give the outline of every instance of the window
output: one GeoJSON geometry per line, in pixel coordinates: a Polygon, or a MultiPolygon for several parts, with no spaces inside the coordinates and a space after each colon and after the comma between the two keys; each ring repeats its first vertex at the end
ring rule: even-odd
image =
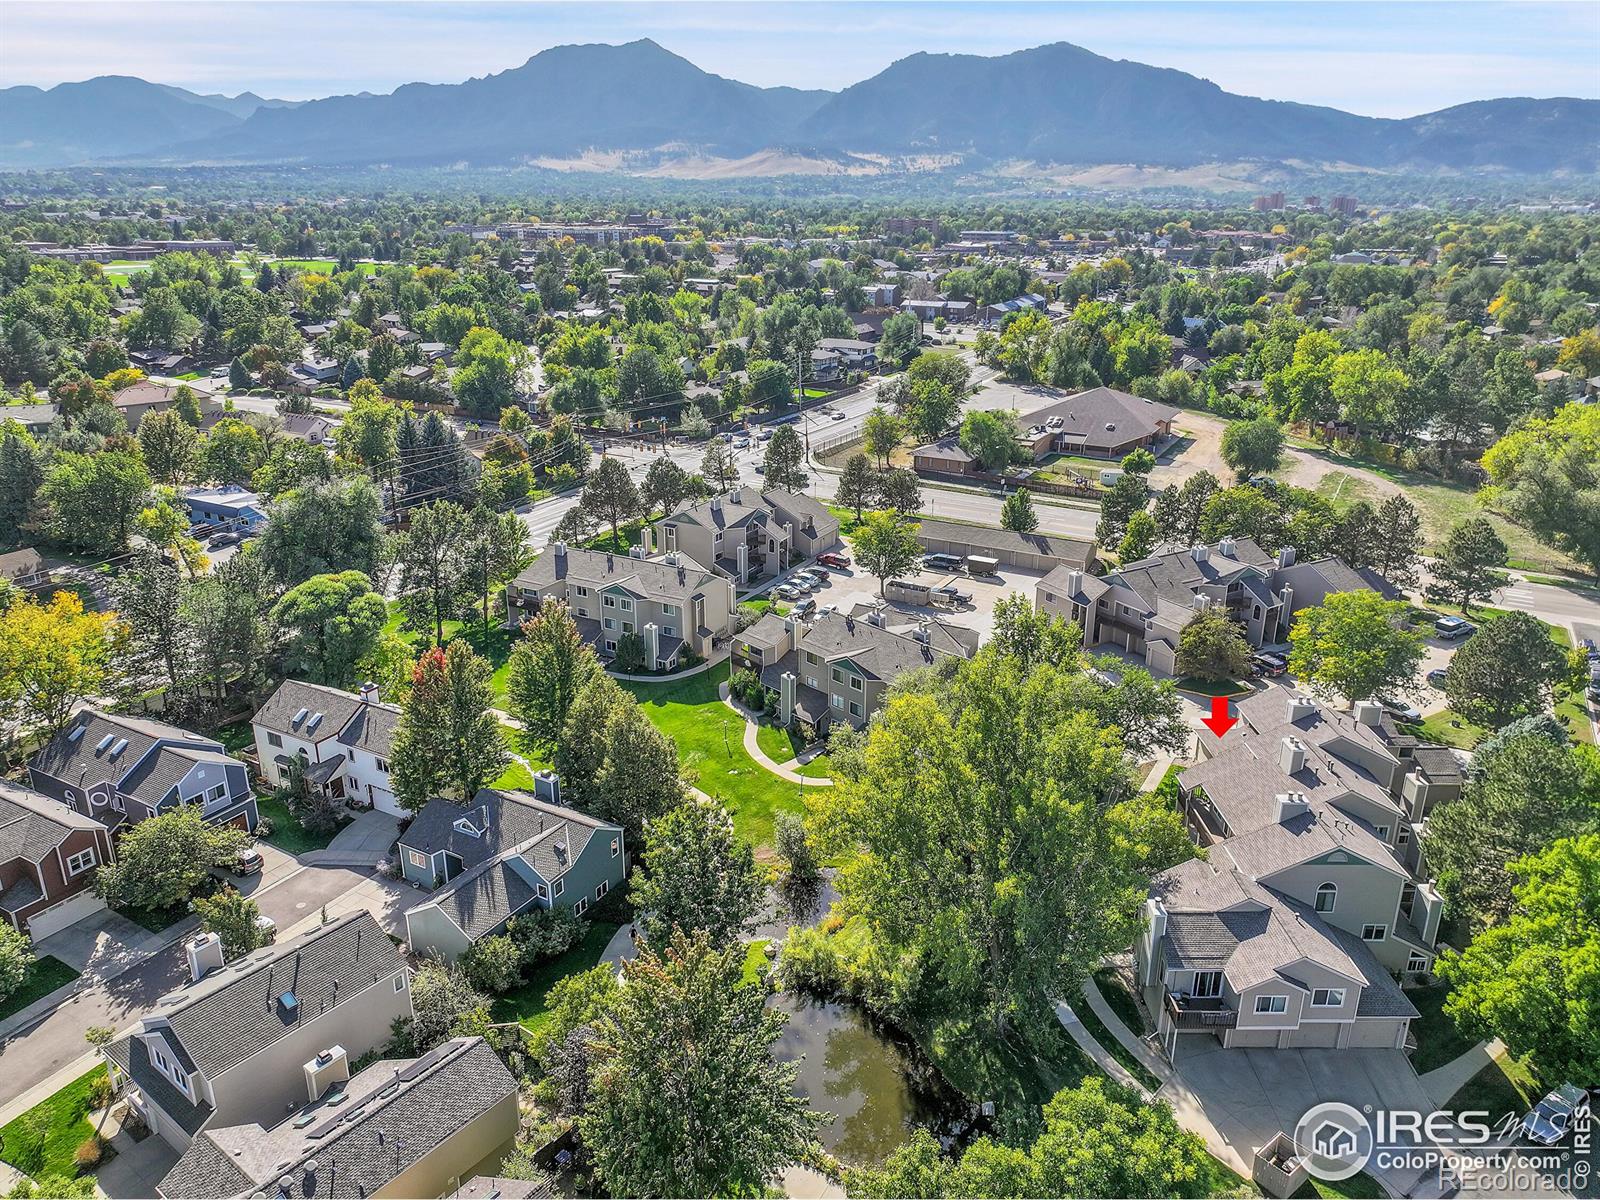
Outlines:
{"type": "Polygon", "coordinates": [[[587,911],[588,905],[588,901],[586,897],[580,897],[573,906],[574,915],[581,916],[587,911]]]}
{"type": "Polygon", "coordinates": [[[837,683],[843,683],[845,680],[844,672],[839,668],[836,667],[832,669],[832,680],[837,683]]]}
{"type": "Polygon", "coordinates": [[[616,622],[614,618],[606,617],[603,621],[604,628],[608,630],[616,630],[616,622]]]}
{"type": "Polygon", "coordinates": [[[1396,841],[1398,845],[1403,846],[1408,845],[1410,841],[1410,829],[1408,825],[1402,824],[1397,829],[1396,841]]]}
{"type": "Polygon", "coordinates": [[[615,837],[611,839],[610,849],[612,858],[620,855],[620,838],[615,837]]]}
{"type": "Polygon", "coordinates": [[[552,893],[553,897],[558,898],[564,893],[564,879],[558,879],[554,881],[552,893]]]}
{"type": "Polygon", "coordinates": [[[388,774],[390,771],[390,767],[387,761],[375,756],[374,761],[377,768],[381,773],[388,774]]]}
{"type": "Polygon", "coordinates": [[[832,694],[830,698],[831,700],[831,707],[835,709],[842,710],[844,706],[844,701],[843,697],[837,694],[832,694]]]}
{"type": "Polygon", "coordinates": [[[393,982],[393,992],[398,993],[404,989],[405,977],[403,972],[396,975],[393,982]]]}
{"type": "Polygon", "coordinates": [[[1389,838],[1390,828],[1388,825],[1380,825],[1376,827],[1376,836],[1381,840],[1387,842],[1389,838]]]}
{"type": "Polygon", "coordinates": [[[608,881],[601,881],[597,886],[595,890],[595,897],[596,901],[601,900],[606,894],[608,890],[608,881]]]}
{"type": "Polygon", "coordinates": [[[1362,930],[1362,939],[1369,942],[1386,940],[1387,929],[1385,924],[1365,924],[1362,930]]]}
{"type": "Polygon", "coordinates": [[[623,621],[622,626],[622,630],[624,634],[629,634],[635,631],[634,623],[630,621],[623,621]]]}
{"type": "Polygon", "coordinates": [[[585,598],[589,595],[589,588],[582,586],[577,586],[575,590],[578,597],[585,598]]]}
{"type": "Polygon", "coordinates": [[[1413,973],[1425,971],[1428,965],[1428,956],[1419,951],[1412,950],[1408,959],[1407,971],[1413,973]]]}
{"type": "Polygon", "coordinates": [[[1264,995],[1255,997],[1254,1011],[1258,1014],[1281,1014],[1286,1012],[1287,1002],[1287,997],[1283,995],[1264,995]]]}
{"type": "Polygon", "coordinates": [[[1331,882],[1325,882],[1316,889],[1314,908],[1317,913],[1331,913],[1335,909],[1337,897],[1337,885],[1331,882]]]}
{"type": "Polygon", "coordinates": [[[626,612],[631,612],[635,609],[632,600],[625,598],[621,598],[619,602],[621,609],[626,612]]]}
{"type": "Polygon", "coordinates": [[[617,648],[617,641],[614,639],[607,639],[605,642],[605,648],[608,653],[614,653],[617,648]]]}
{"type": "Polygon", "coordinates": [[[602,602],[604,607],[609,608],[613,608],[617,606],[617,602],[616,597],[608,594],[603,596],[602,602]]]}
{"type": "Polygon", "coordinates": [[[1334,1008],[1343,1006],[1345,999],[1345,988],[1318,988],[1312,992],[1311,1007],[1318,1008],[1334,1008]]]}
{"type": "Polygon", "coordinates": [[[816,676],[805,676],[805,682],[807,687],[814,689],[818,688],[818,682],[816,676]]]}
{"type": "Polygon", "coordinates": [[[1201,971],[1195,973],[1192,988],[1192,995],[1198,998],[1213,998],[1221,995],[1222,981],[1222,971],[1201,971]]]}
{"type": "Polygon", "coordinates": [[[548,888],[545,884],[541,883],[536,886],[536,895],[539,900],[549,900],[549,894],[548,888]]]}
{"type": "Polygon", "coordinates": [[[663,635],[669,637],[675,637],[679,634],[677,627],[672,625],[664,625],[662,628],[663,635]]]}
{"type": "Polygon", "coordinates": [[[226,797],[227,791],[225,784],[219,784],[206,790],[203,795],[203,801],[208,806],[214,803],[222,800],[226,797]]]}
{"type": "Polygon", "coordinates": [[[855,676],[851,676],[850,683],[852,689],[859,691],[863,689],[864,684],[862,678],[855,676]]]}
{"type": "Polygon", "coordinates": [[[1255,605],[1253,609],[1253,619],[1259,620],[1262,615],[1262,610],[1259,605],[1255,605]]]}
{"type": "Polygon", "coordinates": [[[863,716],[863,710],[860,702],[852,701],[849,705],[849,710],[852,716],[859,717],[863,716]]]}
{"type": "Polygon", "coordinates": [[[430,856],[413,849],[407,849],[407,861],[413,867],[424,870],[431,869],[432,865],[432,860],[430,856]]]}
{"type": "Polygon", "coordinates": [[[283,745],[282,737],[278,734],[273,732],[268,732],[266,736],[267,742],[270,746],[281,748],[283,745]]]}
{"type": "Polygon", "coordinates": [[[67,872],[69,877],[75,876],[93,867],[96,862],[96,855],[92,847],[69,857],[66,861],[67,872]]]}
{"type": "Polygon", "coordinates": [[[663,603],[661,609],[663,615],[669,617],[675,617],[679,616],[681,611],[678,605],[663,603]]]}

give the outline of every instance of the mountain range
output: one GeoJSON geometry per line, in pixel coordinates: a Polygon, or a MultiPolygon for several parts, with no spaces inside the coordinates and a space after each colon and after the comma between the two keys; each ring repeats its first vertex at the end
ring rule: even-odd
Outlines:
{"type": "Polygon", "coordinates": [[[408,84],[387,95],[346,95],[296,103],[258,97],[203,95],[122,75],[54,86],[0,89],[0,168],[126,164],[513,165],[695,176],[1049,168],[1114,164],[1183,169],[1210,163],[1265,163],[1402,172],[1600,173],[1600,101],[1572,98],[1483,100],[1403,120],[1365,117],[1330,108],[1237,95],[1183,71],[1106,58],[1061,42],[996,57],[917,53],[840,92],[757,87],[711,74],[647,39],[619,45],[570,45],[542,51],[517,68],[456,84],[408,84]]]}

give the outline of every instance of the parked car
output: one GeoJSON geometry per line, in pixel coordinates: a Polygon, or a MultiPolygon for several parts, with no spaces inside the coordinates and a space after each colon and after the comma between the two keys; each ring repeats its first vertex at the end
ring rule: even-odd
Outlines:
{"type": "Polygon", "coordinates": [[[208,548],[215,549],[236,545],[244,541],[244,535],[237,532],[224,532],[212,536],[207,543],[208,548]]]}
{"type": "Polygon", "coordinates": [[[1259,653],[1252,656],[1251,663],[1253,675],[1268,677],[1277,677],[1283,675],[1287,669],[1287,663],[1282,657],[1269,653],[1259,653]]]}
{"type": "Polygon", "coordinates": [[[1476,627],[1462,618],[1451,616],[1441,616],[1434,623],[1435,634],[1441,638],[1448,640],[1457,640],[1468,636],[1477,631],[1476,627]]]}
{"type": "Polygon", "coordinates": [[[969,603],[972,599],[972,593],[962,591],[953,586],[947,585],[933,588],[932,595],[936,601],[956,607],[969,603]]]}
{"type": "Polygon", "coordinates": [[[807,618],[815,614],[818,606],[815,599],[808,597],[797,602],[792,610],[795,615],[802,618],[807,618]]]}
{"type": "Polygon", "coordinates": [[[734,440],[735,434],[731,431],[725,431],[718,435],[725,443],[732,443],[734,440]]]}
{"type": "Polygon", "coordinates": [[[774,432],[772,429],[764,428],[756,435],[759,441],[766,441],[772,439],[774,432]]]}
{"type": "Polygon", "coordinates": [[[1522,1120],[1523,1134],[1530,1140],[1540,1145],[1551,1146],[1564,1140],[1575,1117],[1589,1112],[1591,1103],[1588,1093],[1574,1085],[1564,1082],[1543,1098],[1522,1120]]]}
{"type": "Polygon", "coordinates": [[[263,868],[263,858],[259,851],[252,846],[241,849],[229,866],[232,873],[242,876],[260,873],[263,868]]]}
{"type": "Polygon", "coordinates": [[[849,566],[851,561],[847,555],[835,552],[829,552],[819,556],[817,561],[831,568],[845,568],[849,566]]]}
{"type": "Polygon", "coordinates": [[[797,600],[801,597],[802,592],[790,584],[786,583],[775,587],[772,592],[773,596],[779,599],[791,601],[797,600]]]}
{"type": "Polygon", "coordinates": [[[838,611],[838,605],[833,603],[821,605],[817,611],[817,617],[826,616],[838,611]]]}
{"type": "Polygon", "coordinates": [[[1425,677],[1427,683],[1433,687],[1443,689],[1447,675],[1447,669],[1443,668],[1436,668],[1428,671],[1425,677]]]}
{"type": "Polygon", "coordinates": [[[1586,696],[1588,700],[1596,704],[1600,704],[1600,681],[1591,681],[1586,690],[1586,696]]]}
{"type": "Polygon", "coordinates": [[[751,443],[750,439],[745,436],[736,437],[732,444],[737,449],[746,449],[750,447],[751,443]]]}
{"type": "Polygon", "coordinates": [[[835,422],[847,419],[845,413],[836,411],[832,415],[830,419],[835,422]]]}
{"type": "Polygon", "coordinates": [[[959,556],[942,553],[932,553],[925,556],[922,564],[930,569],[947,571],[954,570],[961,566],[962,560],[959,556]]]}
{"type": "Polygon", "coordinates": [[[1422,721],[1423,715],[1419,709],[1402,701],[1390,697],[1376,696],[1375,699],[1386,712],[1395,717],[1406,722],[1414,724],[1422,721]]]}
{"type": "Polygon", "coordinates": [[[759,475],[763,475],[765,471],[764,463],[758,461],[754,466],[754,472],[759,475]]]}

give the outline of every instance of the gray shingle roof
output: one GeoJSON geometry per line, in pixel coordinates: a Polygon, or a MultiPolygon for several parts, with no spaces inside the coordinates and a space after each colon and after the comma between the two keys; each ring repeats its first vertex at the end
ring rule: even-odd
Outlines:
{"type": "Polygon", "coordinates": [[[1157,599],[1164,599],[1185,607],[1192,606],[1195,591],[1202,587],[1225,585],[1240,575],[1270,570],[1276,561],[1251,539],[1237,538],[1232,557],[1221,554],[1220,543],[1209,546],[1205,562],[1197,562],[1189,549],[1177,550],[1129,563],[1104,578],[1109,583],[1119,584],[1138,595],[1150,611],[1155,611],[1157,599]]]}
{"type": "Polygon", "coordinates": [[[361,697],[339,689],[297,680],[284,680],[252,718],[252,723],[309,741],[315,741],[334,735],[346,725],[362,705],[361,697]],[[307,714],[298,722],[293,719],[303,708],[307,714]],[[322,720],[312,726],[316,713],[322,713],[322,720]]]}
{"type": "Polygon", "coordinates": [[[535,897],[534,888],[505,860],[485,864],[482,869],[461,875],[438,894],[433,901],[473,942],[487,935],[528,906],[535,897]]]}
{"type": "Polygon", "coordinates": [[[1027,428],[1060,416],[1064,425],[1055,432],[1090,447],[1115,447],[1155,434],[1159,423],[1174,420],[1179,410],[1167,405],[1103,386],[1068,395],[1056,389],[1035,385],[990,384],[979,393],[978,399],[985,408],[1002,407],[1018,410],[1018,425],[1027,428]]]}
{"type": "Polygon", "coordinates": [[[244,765],[226,756],[221,743],[186,730],[149,719],[110,714],[95,710],[83,710],[28,762],[35,786],[53,792],[40,777],[73,787],[86,787],[102,781],[112,781],[121,790],[155,806],[186,771],[178,771],[178,760],[140,765],[142,761],[158,743],[194,755],[214,754],[242,770],[244,765]],[[111,755],[117,744],[125,738],[127,743],[121,754],[111,755]],[[108,736],[113,740],[101,750],[100,743],[108,736]]]}
{"type": "Polygon", "coordinates": [[[337,1005],[350,1002],[376,981],[406,969],[405,960],[370,912],[363,910],[321,927],[300,938],[258,952],[211,975],[178,993],[172,1008],[157,1009],[205,1076],[212,1077],[255,1056],[303,1024],[337,1005]],[[298,1001],[293,1014],[286,1012],[278,998],[292,992],[298,1001]]]}
{"type": "Polygon", "coordinates": [[[364,704],[339,733],[338,740],[345,745],[366,750],[376,756],[388,758],[394,734],[400,715],[399,707],[385,704],[364,704]]]}
{"type": "MultiPolygon", "coordinates": [[[[516,1081],[481,1038],[459,1038],[446,1043],[417,1059],[378,1062],[348,1082],[342,1107],[319,1103],[303,1111],[319,1117],[300,1129],[289,1119],[268,1130],[252,1125],[211,1129],[200,1135],[158,1187],[163,1196],[201,1199],[246,1195],[256,1189],[276,1191],[275,1181],[286,1176],[293,1180],[291,1194],[311,1200],[370,1197],[516,1091],[516,1081]],[[219,1160],[233,1169],[212,1174],[219,1160]]],[[[463,1172],[477,1163],[459,1163],[463,1172]]]]}
{"type": "Polygon", "coordinates": [[[446,850],[460,858],[466,870],[484,863],[563,824],[574,827],[609,827],[607,823],[567,807],[546,803],[524,792],[486,788],[479,791],[469,807],[437,797],[427,803],[399,840],[400,846],[430,854],[446,850]],[[456,828],[455,821],[468,816],[484,835],[477,838],[456,828]]]}
{"type": "Polygon", "coordinates": [[[10,780],[0,779],[0,864],[18,857],[37,864],[75,831],[91,831],[103,828],[99,823],[62,803],[10,780]]]}
{"type": "Polygon", "coordinates": [[[1094,545],[1092,541],[1038,533],[1019,533],[1007,530],[928,519],[922,519],[918,529],[918,539],[925,545],[933,541],[964,544],[977,551],[998,551],[1050,556],[1076,567],[1087,567],[1094,557],[1094,545]]]}
{"type": "Polygon", "coordinates": [[[541,595],[557,581],[597,588],[620,587],[642,597],[684,603],[701,591],[708,581],[718,577],[683,553],[678,553],[676,565],[665,562],[663,558],[639,559],[628,555],[569,547],[561,554],[552,546],[511,581],[513,587],[533,589],[541,595]]]}
{"type": "Polygon", "coordinates": [[[103,1047],[106,1057],[128,1075],[143,1094],[187,1133],[194,1134],[210,1119],[214,1110],[204,1099],[197,1103],[182,1094],[150,1061],[147,1048],[141,1040],[129,1035],[103,1047]]]}

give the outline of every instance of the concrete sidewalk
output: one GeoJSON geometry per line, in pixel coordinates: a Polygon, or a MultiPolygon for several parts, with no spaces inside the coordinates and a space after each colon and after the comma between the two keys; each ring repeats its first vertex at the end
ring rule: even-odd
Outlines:
{"type": "Polygon", "coordinates": [[[1506,1050],[1503,1044],[1498,1038],[1480,1042],[1451,1061],[1418,1077],[1419,1082],[1435,1105],[1444,1108],[1456,1092],[1506,1050]]]}
{"type": "MultiPolygon", "coordinates": [[[[742,741],[744,749],[755,762],[771,773],[787,781],[803,786],[833,786],[832,778],[804,776],[787,763],[779,763],[766,754],[759,744],[758,732],[759,726],[750,711],[731,697],[729,683],[725,682],[719,686],[719,694],[724,704],[744,718],[745,723],[742,741]]],[[[792,761],[804,764],[824,751],[821,746],[809,748],[792,761]]]]}

